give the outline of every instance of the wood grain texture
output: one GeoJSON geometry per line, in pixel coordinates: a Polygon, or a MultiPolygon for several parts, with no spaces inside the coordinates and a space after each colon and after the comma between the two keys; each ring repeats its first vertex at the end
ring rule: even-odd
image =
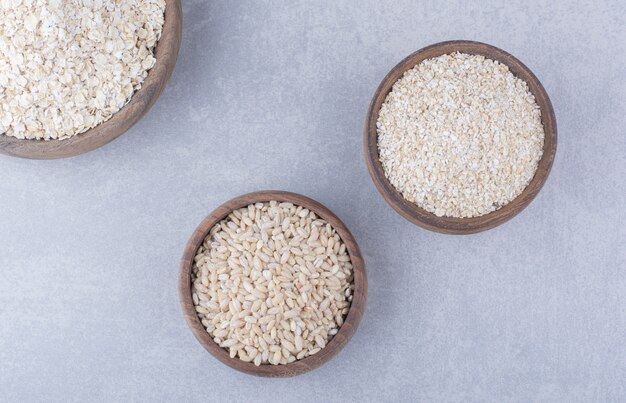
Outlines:
{"type": "Polygon", "coordinates": [[[520,61],[505,51],[484,43],[458,40],[438,43],[422,49],[410,55],[393,68],[380,84],[374,95],[367,112],[364,130],[364,150],[368,170],[376,187],[387,202],[400,214],[413,223],[426,229],[447,234],[467,234],[479,232],[493,228],[509,220],[523,210],[536,196],[544,184],[550,172],[556,154],[557,138],[556,120],[551,102],[543,86],[534,74],[520,61]],[[426,59],[448,54],[456,51],[484,56],[507,65],[513,74],[526,82],[541,110],[541,117],[545,133],[545,137],[543,154],[534,177],[522,193],[515,199],[501,209],[479,217],[467,218],[439,217],[404,199],[386,177],[378,153],[376,124],[381,106],[393,85],[405,72],[426,59]]]}
{"type": "Polygon", "coordinates": [[[195,337],[207,351],[223,363],[239,371],[253,375],[267,377],[289,377],[299,375],[319,367],[334,357],[347,344],[354,334],[361,320],[367,300],[367,276],[364,261],[359,248],[354,238],[343,222],[325,206],[307,197],[294,193],[279,191],[260,191],[238,197],[223,204],[206,217],[195,230],[185,249],[181,264],[179,283],[179,291],[180,301],[184,316],[195,337]],[[212,227],[234,210],[258,202],[272,201],[287,202],[306,207],[333,226],[345,244],[353,265],[355,286],[352,303],[344,323],[328,345],[315,355],[284,365],[262,365],[257,367],[252,363],[244,362],[237,358],[230,358],[229,353],[214,342],[200,321],[196,313],[192,299],[191,279],[193,260],[197,251],[212,227]]]}
{"type": "Polygon", "coordinates": [[[182,15],[181,0],[166,0],[165,20],[162,35],[155,49],[156,62],[154,67],[150,70],[141,88],[132,97],[129,103],[116,113],[107,121],[83,133],[64,140],[38,140],[20,139],[0,134],[0,154],[33,159],[56,159],[74,156],[91,151],[112,141],[124,133],[144,116],[154,104],[164,89],[174,69],[182,37],[182,15]]]}

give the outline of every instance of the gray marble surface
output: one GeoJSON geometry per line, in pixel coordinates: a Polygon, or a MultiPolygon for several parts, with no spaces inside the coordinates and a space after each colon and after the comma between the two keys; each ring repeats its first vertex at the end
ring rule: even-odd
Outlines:
{"type": "Polygon", "coordinates": [[[154,110],[124,136],[108,146],[76,158],[47,162],[0,157],[0,401],[395,401],[622,401],[626,400],[626,6],[622,1],[359,1],[224,1],[184,0],[184,37],[176,72],[154,110]],[[379,81],[401,58],[426,45],[453,38],[484,41],[513,53],[535,72],[551,97],[559,123],[559,146],[551,177],[535,201],[515,219],[496,229],[474,236],[445,236],[419,229],[396,214],[377,193],[367,173],[362,153],[361,134],[367,105],[379,81]],[[241,193],[268,188],[291,190],[315,198],[336,212],[349,226],[363,249],[369,273],[369,302],[359,332],[337,358],[314,372],[288,380],[268,380],[237,373],[209,356],[194,339],[181,316],[177,292],[178,263],[186,241],[199,221],[214,207],[241,193]]]}

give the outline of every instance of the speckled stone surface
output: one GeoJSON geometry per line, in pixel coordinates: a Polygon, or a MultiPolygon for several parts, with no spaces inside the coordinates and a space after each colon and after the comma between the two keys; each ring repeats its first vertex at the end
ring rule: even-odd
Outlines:
{"type": "Polygon", "coordinates": [[[578,1],[471,2],[463,1],[293,1],[289,2],[184,0],[185,29],[178,65],[168,88],[150,114],[119,140],[94,152],[64,161],[29,161],[0,156],[0,401],[303,401],[623,401],[626,397],[626,62],[626,3],[616,0],[596,2],[578,1]],[[559,145],[551,177],[535,201],[512,221],[491,231],[471,236],[443,236],[417,228],[396,214],[378,194],[368,176],[362,154],[361,134],[367,105],[381,78],[402,58],[423,46],[449,39],[471,39],[489,43],[511,52],[535,72],[551,97],[558,121],[559,145]],[[186,242],[198,222],[217,205],[244,192],[272,188],[299,192],[325,203],[347,223],[362,247],[370,276],[369,302],[359,332],[337,358],[314,372],[288,380],[255,379],[222,365],[202,349],[186,326],[178,306],[177,281],[179,260],[186,242]]]}

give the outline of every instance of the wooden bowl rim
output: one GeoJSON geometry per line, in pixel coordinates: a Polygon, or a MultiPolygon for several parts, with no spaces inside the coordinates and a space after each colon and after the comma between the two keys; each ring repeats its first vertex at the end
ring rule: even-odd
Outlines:
{"type": "Polygon", "coordinates": [[[365,157],[369,173],[377,189],[394,210],[413,223],[429,230],[449,234],[471,234],[491,229],[509,220],[522,211],[536,196],[547,180],[556,154],[557,136],[556,116],[549,97],[542,84],[530,69],[519,60],[505,51],[494,46],[481,42],[462,40],[454,40],[437,43],[423,48],[409,55],[394,67],[383,79],[375,92],[367,112],[364,129],[364,143],[365,157]],[[457,51],[472,54],[479,54],[507,65],[514,75],[526,81],[540,108],[545,133],[543,154],[534,177],[529,184],[519,196],[500,209],[482,216],[470,218],[439,217],[404,199],[385,176],[378,154],[376,123],[381,105],[394,84],[405,72],[426,59],[457,51]]]}
{"type": "Polygon", "coordinates": [[[187,323],[198,342],[212,355],[220,361],[234,369],[252,375],[267,377],[289,377],[299,375],[317,368],[335,357],[338,353],[352,338],[361,320],[367,300],[367,275],[364,261],[358,244],[345,224],[330,210],[319,202],[300,194],[283,191],[268,190],[248,193],[229,200],[210,213],[196,228],[186,246],[181,262],[179,282],[179,295],[181,307],[187,323]],[[211,228],[234,210],[258,202],[266,202],[272,200],[290,202],[307,208],[332,225],[346,245],[353,267],[355,289],[349,311],[342,326],[328,344],[315,355],[283,365],[273,365],[265,364],[257,367],[252,363],[244,362],[237,358],[231,358],[227,351],[214,342],[202,324],[194,308],[191,289],[191,275],[193,260],[198,249],[208,234],[211,228]]]}
{"type": "Polygon", "coordinates": [[[166,0],[165,20],[161,37],[155,49],[156,60],[155,65],[149,72],[140,89],[135,92],[128,103],[108,120],[82,133],[63,140],[54,139],[48,140],[22,139],[0,134],[0,154],[29,159],[55,159],[71,157],[92,151],[107,144],[122,135],[142,118],[149,111],[161,94],[170,78],[175,66],[181,42],[182,26],[182,9],[181,0],[166,0]]]}

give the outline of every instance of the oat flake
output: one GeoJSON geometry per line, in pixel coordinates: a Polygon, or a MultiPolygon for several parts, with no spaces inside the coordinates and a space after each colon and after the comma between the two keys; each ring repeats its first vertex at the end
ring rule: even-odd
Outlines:
{"type": "Polygon", "coordinates": [[[514,76],[505,65],[482,56],[454,53],[426,60],[405,73],[395,84],[382,105],[377,122],[378,145],[380,158],[385,174],[391,183],[406,199],[439,216],[460,217],[476,217],[495,211],[519,196],[533,178],[543,152],[544,134],[539,108],[525,81],[514,76]]]}
{"type": "Polygon", "coordinates": [[[155,60],[153,52],[164,25],[165,0],[46,0],[0,0],[0,133],[22,139],[65,139],[83,132],[107,120],[124,106],[141,86],[155,60]]]}

